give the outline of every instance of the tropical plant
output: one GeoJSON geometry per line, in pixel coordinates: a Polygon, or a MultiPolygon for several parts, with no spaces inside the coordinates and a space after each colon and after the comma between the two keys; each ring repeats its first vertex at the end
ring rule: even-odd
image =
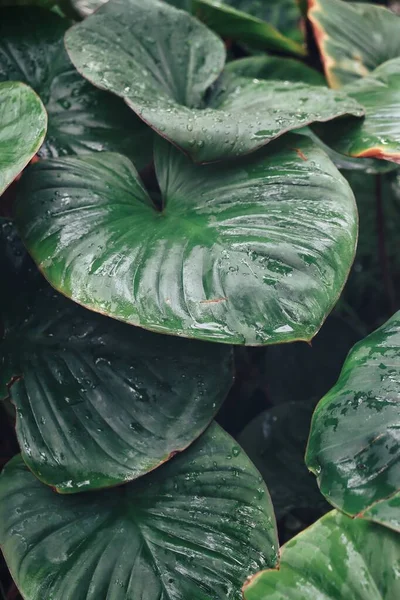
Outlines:
{"type": "Polygon", "coordinates": [[[2,600],[89,600],[397,600],[400,596],[400,310],[399,226],[400,222],[400,20],[395,6],[330,0],[59,0],[0,0],[0,272],[2,277],[0,363],[1,424],[0,537],[5,561],[0,570],[2,600]]]}

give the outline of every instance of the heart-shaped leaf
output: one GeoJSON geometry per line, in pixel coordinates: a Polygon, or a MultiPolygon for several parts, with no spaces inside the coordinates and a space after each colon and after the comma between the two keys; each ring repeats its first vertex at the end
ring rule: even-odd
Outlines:
{"type": "Polygon", "coordinates": [[[306,457],[307,466],[316,475],[321,491],[332,504],[350,515],[355,516],[370,508],[374,504],[393,495],[400,490],[400,457],[398,437],[399,426],[400,358],[400,311],[382,327],[357,344],[349,354],[337,383],[319,403],[314,414],[306,457]]]}
{"type": "Polygon", "coordinates": [[[32,89],[22,83],[16,82],[0,83],[0,196],[38,151],[45,137],[47,126],[47,116],[46,111],[40,99],[32,89]]]}
{"type": "Polygon", "coordinates": [[[292,81],[297,82],[301,81],[313,85],[326,85],[325,79],[322,74],[296,59],[279,57],[273,56],[261,55],[241,59],[230,62],[226,65],[226,72],[233,74],[239,77],[246,77],[259,79],[292,81]]]}
{"type": "MultiPolygon", "coordinates": [[[[6,335],[0,344],[1,396],[9,394],[17,410],[17,435],[25,462],[39,479],[65,493],[115,485],[143,475],[189,445],[206,428],[221,405],[232,383],[233,375],[232,352],[228,347],[157,335],[118,322],[86,310],[53,291],[43,280],[36,277],[23,294],[9,290],[10,300],[3,316],[6,335]]],[[[4,227],[2,233],[13,233],[4,227]]],[[[19,277],[25,279],[20,268],[19,277]]]]}
{"type": "Polygon", "coordinates": [[[117,151],[132,157],[140,169],[151,159],[152,132],[118,99],[95,88],[82,78],[72,65],[64,49],[63,36],[70,22],[49,11],[33,7],[3,9],[1,13],[0,24],[0,81],[17,80],[27,83],[37,92],[46,107],[49,117],[48,135],[40,153],[46,157],[100,150],[117,151]]]}
{"type": "Polygon", "coordinates": [[[0,539],[6,559],[16,583],[27,600],[57,600],[117,598],[123,600],[184,600],[237,600],[241,598],[240,588],[245,578],[261,568],[275,565],[277,558],[277,540],[274,516],[268,492],[259,474],[244,453],[222,429],[214,423],[188,450],[151,474],[125,486],[92,494],[60,496],[34,478],[17,456],[5,468],[0,478],[0,539]]]}
{"type": "Polygon", "coordinates": [[[325,121],[347,114],[362,116],[365,110],[354,100],[342,93],[301,83],[289,85],[279,82],[254,81],[225,75],[214,93],[205,97],[208,89],[222,71],[225,60],[225,51],[222,41],[192,16],[165,3],[155,0],[145,3],[140,0],[113,0],[102,7],[93,15],[71,28],[66,35],[66,48],[77,69],[96,86],[117,94],[147,123],[161,135],[182,149],[197,162],[209,162],[224,158],[242,155],[253,151],[286,132],[316,121],[325,121]]]}
{"type": "Polygon", "coordinates": [[[319,516],[329,507],[324,500],[319,491],[317,486],[310,476],[304,463],[304,456],[310,425],[313,407],[312,403],[290,402],[281,404],[261,413],[247,425],[237,439],[240,444],[263,476],[271,495],[277,519],[281,518],[294,509],[305,508],[312,510],[319,516]]]}
{"type": "Polygon", "coordinates": [[[268,2],[260,2],[252,0],[226,0],[222,2],[218,0],[192,0],[191,5],[193,13],[211,28],[223,37],[244,42],[256,48],[299,55],[305,55],[305,47],[301,44],[304,40],[299,26],[300,22],[300,13],[295,0],[268,0],[268,2]]]}
{"type": "Polygon", "coordinates": [[[336,511],[332,511],[283,546],[278,569],[264,571],[252,578],[244,587],[244,600],[351,600],[376,600],[380,599],[393,600],[400,597],[400,578],[399,574],[400,556],[400,547],[398,535],[387,529],[378,525],[358,520],[354,520],[336,511]]]}
{"type": "Polygon", "coordinates": [[[28,249],[53,286],[69,297],[95,311],[160,332],[228,343],[258,345],[312,338],[338,298],[353,259],[357,234],[357,217],[352,190],[323,152],[303,136],[287,136],[273,145],[246,159],[215,165],[195,165],[181,153],[163,140],[156,146],[155,163],[163,201],[162,211],[156,209],[129,161],[120,155],[104,154],[39,162],[31,168],[22,181],[16,212],[19,227],[28,249]]]}
{"type": "Polygon", "coordinates": [[[345,87],[346,93],[364,106],[366,111],[365,120],[345,119],[335,122],[335,127],[325,124],[317,128],[324,141],[340,153],[355,157],[368,157],[382,159],[396,163],[400,163],[400,57],[387,62],[376,69],[372,74],[345,87]]]}
{"type": "Polygon", "coordinates": [[[316,40],[318,44],[327,79],[331,87],[337,88],[367,75],[381,64],[389,60],[400,56],[400,17],[383,7],[365,3],[345,2],[341,0],[309,0],[309,10],[308,15],[313,27],[316,40]]]}

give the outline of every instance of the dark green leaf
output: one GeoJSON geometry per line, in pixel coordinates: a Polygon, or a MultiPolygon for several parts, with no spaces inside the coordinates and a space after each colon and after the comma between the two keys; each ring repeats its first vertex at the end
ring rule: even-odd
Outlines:
{"type": "Polygon", "coordinates": [[[304,464],[304,456],[309,430],[313,408],[312,403],[291,402],[274,407],[260,414],[247,425],[239,436],[238,441],[263,476],[271,495],[276,515],[278,520],[295,509],[306,508],[321,514],[328,507],[304,464]]]}
{"type": "Polygon", "coordinates": [[[337,511],[332,511],[282,547],[279,569],[264,571],[252,578],[244,587],[244,600],[354,600],[394,600],[400,597],[400,549],[399,536],[383,527],[360,520],[353,520],[337,511]]]}
{"type": "Polygon", "coordinates": [[[91,309],[152,330],[208,340],[239,344],[261,345],[313,338],[338,298],[353,259],[357,234],[357,217],[352,190],[323,152],[303,136],[287,136],[273,145],[248,158],[223,164],[201,166],[195,165],[162,139],[156,148],[156,169],[163,199],[162,211],[155,208],[130,162],[120,155],[103,154],[36,163],[23,180],[16,211],[18,224],[28,249],[53,286],[69,297],[91,309]]]}
{"type": "Polygon", "coordinates": [[[337,383],[319,403],[314,414],[306,457],[307,467],[316,474],[321,491],[332,504],[350,515],[355,516],[368,509],[377,502],[387,498],[400,490],[400,449],[398,435],[400,424],[399,413],[400,365],[400,311],[382,327],[357,344],[349,354],[337,383]]]}
{"type": "Polygon", "coordinates": [[[0,196],[38,151],[45,137],[47,125],[47,117],[45,108],[39,98],[32,89],[22,83],[12,82],[0,83],[0,196]]]}
{"type": "Polygon", "coordinates": [[[366,157],[382,159],[396,163],[400,163],[400,58],[396,58],[383,64],[369,75],[344,87],[347,94],[359,102],[365,107],[366,113],[365,119],[345,119],[335,122],[335,127],[331,127],[330,124],[319,126],[318,132],[320,132],[323,140],[340,153],[354,157],[366,157]]]}
{"type": "MultiPolygon", "coordinates": [[[[25,462],[39,479],[63,493],[67,493],[115,485],[143,475],[189,445],[206,428],[221,405],[233,380],[232,352],[225,346],[204,343],[157,335],[112,320],[83,309],[55,292],[37,278],[22,295],[10,290],[10,302],[4,316],[5,337],[0,346],[2,396],[7,395],[7,383],[17,377],[8,392],[17,410],[17,435],[25,462]]],[[[8,252],[10,271],[15,267],[23,279],[23,256],[16,255],[17,246],[10,230],[4,225],[2,232],[9,237],[8,252]]]]}
{"type": "Polygon", "coordinates": [[[344,2],[340,0],[309,0],[309,18],[314,28],[314,33],[319,47],[327,78],[331,87],[337,88],[367,75],[377,67],[390,59],[400,56],[400,18],[385,8],[365,3],[344,2]]]}
{"type": "Polygon", "coordinates": [[[277,559],[277,539],[273,511],[268,492],[258,472],[230,436],[214,423],[190,449],[153,473],[125,486],[92,494],[60,496],[34,478],[17,456],[5,468],[0,478],[0,540],[11,572],[26,600],[102,600],[107,597],[118,600],[241,600],[240,588],[245,578],[261,568],[274,566],[277,559]]]}
{"type": "Polygon", "coordinates": [[[304,55],[306,51],[301,43],[303,41],[299,25],[300,15],[294,0],[271,0],[267,2],[255,0],[226,0],[222,2],[218,0],[192,0],[191,4],[193,13],[219,34],[224,37],[247,43],[252,46],[257,48],[299,55],[304,55]]]}
{"type": "Polygon", "coordinates": [[[66,46],[72,60],[79,71],[96,86],[117,94],[147,123],[156,131],[182,149],[197,162],[209,162],[224,158],[242,155],[253,151],[286,132],[316,121],[325,121],[347,114],[362,116],[365,112],[359,104],[342,93],[301,83],[286,85],[282,82],[255,81],[226,75],[206,106],[205,93],[221,72],[225,62],[225,51],[221,40],[190,15],[156,0],[146,4],[139,0],[114,0],[101,8],[93,15],[69,30],[66,35],[66,46]]]}
{"type": "Polygon", "coordinates": [[[296,59],[271,56],[262,55],[240,59],[227,64],[226,71],[240,77],[246,77],[259,79],[292,81],[297,82],[301,81],[313,85],[326,85],[323,75],[296,59]]]}
{"type": "Polygon", "coordinates": [[[364,518],[379,523],[398,532],[400,531],[400,491],[392,496],[379,501],[374,504],[360,515],[364,518]]]}
{"type": "Polygon", "coordinates": [[[70,23],[53,13],[37,8],[10,8],[2,10],[0,21],[0,81],[13,79],[23,81],[28,84],[38,93],[46,107],[49,117],[48,135],[41,151],[42,156],[57,156],[67,154],[80,154],[87,151],[104,150],[121,152],[133,158],[140,168],[146,164],[151,157],[151,131],[142,124],[120,100],[93,87],[78,74],[71,63],[64,49],[63,36],[70,23]]]}

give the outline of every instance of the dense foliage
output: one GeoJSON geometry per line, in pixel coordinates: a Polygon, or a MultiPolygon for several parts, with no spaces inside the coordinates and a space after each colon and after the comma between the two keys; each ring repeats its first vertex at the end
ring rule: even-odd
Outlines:
{"type": "Polygon", "coordinates": [[[400,596],[400,302],[400,3],[370,3],[323,0],[0,0],[0,268],[3,285],[1,297],[0,382],[1,415],[0,538],[4,557],[0,572],[0,600],[321,600],[397,600],[400,596]]]}

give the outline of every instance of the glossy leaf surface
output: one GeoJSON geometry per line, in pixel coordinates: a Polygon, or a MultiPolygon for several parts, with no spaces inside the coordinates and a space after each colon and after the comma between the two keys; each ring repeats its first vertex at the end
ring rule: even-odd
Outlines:
{"type": "Polygon", "coordinates": [[[0,83],[0,196],[38,151],[45,137],[47,125],[47,117],[45,108],[39,98],[32,89],[22,83],[16,82],[0,83]]]}
{"type": "Polygon", "coordinates": [[[0,477],[0,540],[11,572],[24,597],[30,600],[42,600],[50,597],[54,600],[99,600],[107,597],[120,600],[185,600],[240,600],[240,588],[246,577],[267,566],[274,566],[277,559],[277,539],[273,511],[267,490],[255,468],[230,436],[214,423],[190,449],[153,473],[125,486],[92,494],[79,494],[72,496],[59,496],[35,479],[17,456],[9,463],[0,477]]]}
{"type": "Polygon", "coordinates": [[[265,571],[252,578],[244,588],[244,600],[318,600],[363,600],[394,599],[400,597],[400,543],[399,536],[391,531],[378,525],[359,520],[354,520],[336,511],[332,511],[283,546],[281,550],[281,556],[279,569],[265,571]]]}
{"type": "Polygon", "coordinates": [[[118,151],[134,158],[140,168],[148,163],[151,156],[152,133],[120,100],[93,87],[79,75],[71,63],[64,49],[63,36],[70,22],[51,12],[34,7],[2,9],[0,24],[0,81],[17,80],[27,83],[35,90],[45,104],[49,117],[48,134],[40,154],[45,157],[81,153],[98,150],[118,151]]]}
{"type": "Polygon", "coordinates": [[[262,412],[249,423],[238,437],[238,441],[263,476],[270,492],[275,512],[278,520],[294,509],[305,508],[316,511],[319,517],[324,511],[325,507],[329,507],[324,500],[304,463],[304,456],[310,425],[313,407],[312,403],[290,402],[284,403],[262,412]]]}
{"type": "Polygon", "coordinates": [[[102,7],[93,15],[71,28],[66,35],[66,47],[73,62],[79,71],[96,86],[117,94],[147,123],[162,136],[171,141],[197,162],[209,162],[224,158],[239,156],[253,151],[286,132],[316,121],[326,121],[344,115],[362,116],[365,110],[355,101],[342,93],[301,83],[289,85],[225,76],[206,105],[205,93],[221,72],[225,61],[225,51],[222,41],[192,16],[157,0],[147,3],[137,0],[114,0],[102,7]],[[155,44],[154,31],[158,32],[155,44]]]}
{"type": "Polygon", "coordinates": [[[63,493],[70,493],[115,485],[143,475],[185,448],[206,428],[221,405],[233,381],[233,366],[232,353],[228,347],[157,335],[115,321],[86,310],[52,290],[38,274],[34,280],[26,271],[29,267],[15,247],[13,232],[5,223],[1,232],[7,236],[6,255],[9,265],[2,265],[2,274],[8,280],[9,272],[18,270],[17,285],[28,287],[23,291],[10,287],[10,298],[2,313],[6,336],[0,344],[1,396],[9,394],[17,410],[17,435],[24,460],[39,479],[63,493]]]}
{"type": "Polygon", "coordinates": [[[129,161],[118,155],[104,154],[35,164],[23,180],[17,207],[17,222],[28,249],[53,286],[88,308],[155,331],[228,343],[258,345],[313,338],[339,296],[353,258],[357,233],[357,218],[352,190],[323,152],[302,136],[287,136],[269,148],[240,161],[206,166],[195,165],[162,139],[156,149],[156,169],[162,194],[162,211],[156,209],[129,161]]]}
{"type": "Polygon", "coordinates": [[[256,48],[299,55],[304,55],[305,51],[301,43],[303,41],[299,25],[300,15],[294,0],[270,0],[266,2],[255,0],[227,0],[223,3],[219,0],[192,0],[191,4],[193,13],[221,36],[247,43],[256,48]]]}
{"type": "Polygon", "coordinates": [[[366,76],[381,64],[389,60],[400,56],[400,17],[383,7],[365,3],[345,2],[341,0],[309,0],[309,10],[308,15],[314,29],[314,33],[319,47],[327,78],[331,87],[337,88],[366,76]]]}
{"type": "Polygon", "coordinates": [[[400,311],[382,327],[357,344],[349,354],[337,383],[319,403],[314,413],[306,457],[307,466],[316,475],[321,491],[332,504],[354,517],[379,501],[387,498],[400,490],[400,450],[398,436],[400,425],[399,397],[400,387],[400,311]]]}
{"type": "Polygon", "coordinates": [[[313,85],[326,85],[325,79],[322,74],[296,59],[272,56],[261,55],[234,60],[226,65],[226,71],[240,77],[246,77],[259,79],[292,81],[297,82],[301,81],[313,85]]]}
{"type": "Polygon", "coordinates": [[[387,62],[380,66],[369,76],[359,80],[345,87],[346,92],[364,106],[366,111],[365,119],[343,119],[342,122],[336,121],[334,127],[324,124],[320,129],[323,140],[340,153],[355,157],[366,157],[382,159],[396,163],[400,163],[400,57],[387,62]]]}

